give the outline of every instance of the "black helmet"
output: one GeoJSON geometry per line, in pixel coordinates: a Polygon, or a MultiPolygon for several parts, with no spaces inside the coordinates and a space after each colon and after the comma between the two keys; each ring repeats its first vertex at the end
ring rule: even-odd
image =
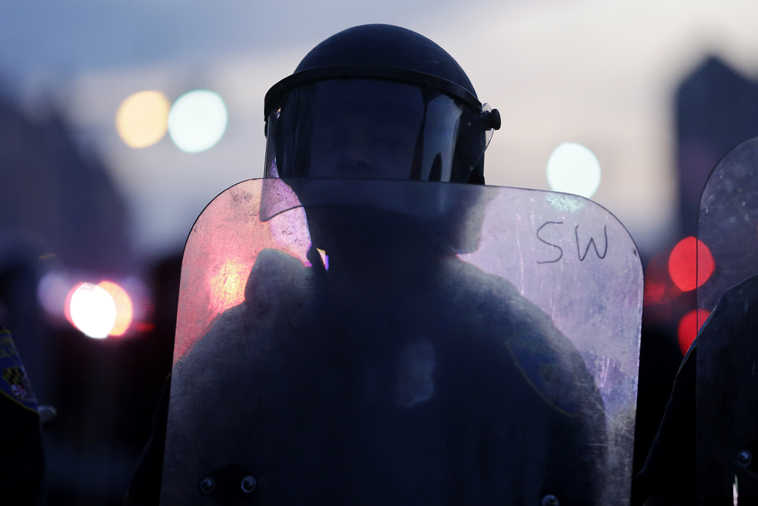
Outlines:
{"type": "Polygon", "coordinates": [[[499,112],[483,108],[469,79],[455,60],[437,44],[417,33],[397,26],[374,24],[354,27],[338,33],[321,42],[306,55],[293,73],[273,86],[265,96],[264,118],[267,140],[265,174],[269,177],[363,177],[483,183],[483,153],[486,146],[486,131],[500,127],[499,112]]]}

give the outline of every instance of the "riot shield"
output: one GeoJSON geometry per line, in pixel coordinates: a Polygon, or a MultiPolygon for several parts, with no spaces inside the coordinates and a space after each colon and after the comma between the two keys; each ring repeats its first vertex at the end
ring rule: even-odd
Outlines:
{"type": "Polygon", "coordinates": [[[758,328],[758,315],[754,309],[758,303],[758,169],[758,137],[741,144],[725,156],[712,171],[702,193],[698,226],[698,305],[702,327],[697,339],[696,362],[696,420],[697,476],[699,504],[731,504],[737,497],[740,504],[754,504],[758,498],[758,470],[751,457],[758,449],[758,385],[756,378],[758,359],[758,343],[755,339],[758,328]]]}
{"type": "Polygon", "coordinates": [[[699,248],[697,248],[698,262],[698,307],[708,311],[712,310],[727,290],[758,274],[758,138],[754,138],[739,145],[722,159],[712,171],[702,192],[698,223],[699,248]]]}
{"type": "Polygon", "coordinates": [[[406,181],[269,179],[244,181],[220,194],[198,218],[187,241],[183,262],[160,504],[343,504],[348,505],[511,504],[629,504],[642,299],[642,270],[636,247],[622,224],[603,207],[578,196],[512,188],[406,181]]]}

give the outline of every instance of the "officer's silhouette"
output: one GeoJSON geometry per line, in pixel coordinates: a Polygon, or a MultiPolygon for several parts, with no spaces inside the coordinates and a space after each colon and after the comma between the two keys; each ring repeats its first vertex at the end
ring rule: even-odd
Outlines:
{"type": "Polygon", "coordinates": [[[258,255],[246,285],[244,302],[218,316],[209,330],[175,365],[162,495],[164,503],[190,501],[194,494],[224,504],[377,504],[599,504],[606,464],[606,424],[601,397],[580,355],[545,313],[503,279],[486,273],[457,256],[478,246],[482,217],[492,191],[482,188],[485,130],[499,126],[497,113],[484,111],[462,69],[439,46],[412,31],[385,25],[367,25],[343,31],[321,43],[306,56],[294,74],[273,87],[266,98],[267,176],[279,178],[262,182],[261,220],[283,219],[294,203],[281,201],[285,184],[303,207],[311,243],[307,265],[284,252],[268,248],[258,255]]]}

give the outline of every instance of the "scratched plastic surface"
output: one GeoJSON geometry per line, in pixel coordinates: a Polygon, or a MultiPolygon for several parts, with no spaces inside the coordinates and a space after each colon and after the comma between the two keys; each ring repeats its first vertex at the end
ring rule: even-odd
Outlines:
{"type": "Polygon", "coordinates": [[[758,274],[758,138],[754,138],[739,145],[726,155],[712,171],[702,193],[698,224],[698,238],[709,247],[716,269],[704,280],[704,273],[699,269],[698,307],[711,311],[725,292],[730,288],[758,274]]]}
{"type": "MultiPolygon", "coordinates": [[[[432,437],[449,418],[444,403],[456,391],[446,377],[471,378],[471,392],[458,400],[477,413],[480,392],[493,391],[480,417],[523,430],[518,439],[529,448],[528,477],[517,481],[505,455],[499,461],[495,442],[491,447],[501,475],[491,497],[507,500],[533,496],[538,503],[546,487],[562,488],[549,471],[572,459],[549,445],[561,427],[543,428],[544,420],[524,399],[506,406],[521,384],[549,407],[581,425],[583,417],[602,422],[577,458],[591,461],[594,489],[588,504],[627,504],[630,490],[642,299],[642,270],[636,247],[625,228],[611,213],[588,199],[570,195],[505,187],[388,181],[267,179],[244,181],[220,194],[198,218],[187,241],[183,263],[163,483],[162,504],[205,504],[197,482],[217,469],[248,469],[259,477],[258,504],[296,504],[305,499],[374,504],[359,491],[382,479],[388,495],[374,491],[372,499],[410,505],[450,500],[452,492],[426,486],[439,472],[433,463],[411,486],[396,476],[365,466],[390,458],[385,468],[414,464],[409,474],[427,466],[422,453],[437,463],[451,457],[442,451],[457,443],[448,436],[432,437]],[[342,483],[327,487],[285,476],[321,473],[306,448],[322,439],[331,443],[312,452],[323,456],[340,445],[342,467],[328,475],[342,483]],[[280,436],[258,439],[257,432],[273,431],[271,419],[297,433],[283,439],[303,452],[267,447],[280,436]],[[298,403],[301,398],[319,399],[325,405],[339,399],[340,422],[298,403]],[[437,406],[428,428],[416,434],[407,413],[429,409],[437,406]],[[288,423],[276,409],[288,409],[310,429],[288,423]],[[395,453],[375,448],[385,439],[403,442],[395,453]],[[224,398],[208,422],[210,398],[224,398]],[[508,359],[498,365],[500,349],[507,350],[508,359]],[[289,408],[275,407],[282,397],[289,399],[289,408]],[[497,394],[500,381],[509,382],[504,394],[497,394]],[[418,455],[412,452],[415,442],[426,446],[418,455]],[[355,443],[375,439],[374,446],[355,443]],[[389,408],[371,413],[385,402],[389,408]]],[[[468,502],[488,499],[480,482],[458,497],[468,502]]],[[[220,486],[208,495],[223,495],[220,486]]]]}

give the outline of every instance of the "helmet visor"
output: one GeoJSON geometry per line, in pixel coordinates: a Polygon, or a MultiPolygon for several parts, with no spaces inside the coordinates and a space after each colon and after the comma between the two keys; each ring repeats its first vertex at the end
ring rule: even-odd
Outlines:
{"type": "Polygon", "coordinates": [[[357,178],[468,182],[475,165],[481,160],[485,145],[484,130],[480,118],[482,113],[435,89],[386,80],[360,79],[332,79],[319,81],[293,89],[267,119],[267,141],[265,173],[268,177],[357,178]]]}

